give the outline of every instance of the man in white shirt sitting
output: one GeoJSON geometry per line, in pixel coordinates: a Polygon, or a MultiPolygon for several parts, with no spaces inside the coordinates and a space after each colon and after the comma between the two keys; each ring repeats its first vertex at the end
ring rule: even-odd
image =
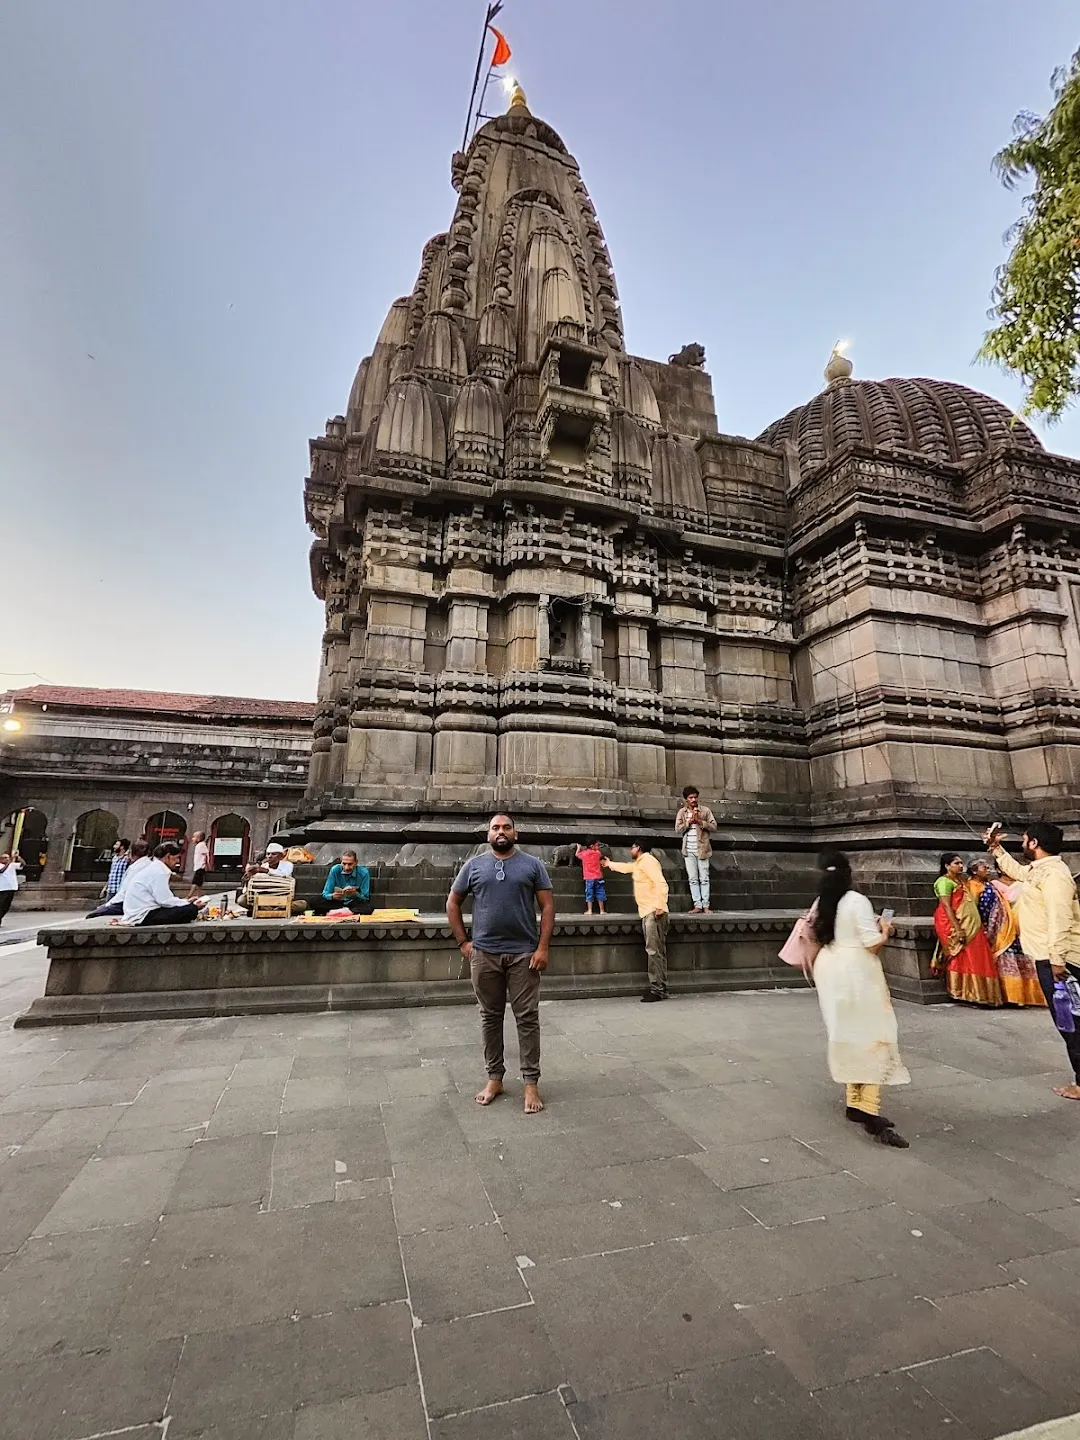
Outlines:
{"type": "Polygon", "coordinates": [[[125,895],[134,877],[153,862],[149,852],[150,847],[147,841],[140,839],[132,844],[130,851],[131,861],[125,872],[118,890],[112,899],[92,910],[85,918],[117,917],[123,914],[123,904],[125,895]]]}
{"type": "Polygon", "coordinates": [[[170,888],[170,878],[181,866],[181,847],[172,843],[165,843],[155,847],[153,859],[148,866],[138,872],[125,890],[123,900],[123,918],[125,923],[140,925],[173,925],[190,923],[195,920],[201,908],[199,904],[189,902],[174,896],[170,888]]]}
{"type": "MultiPolygon", "coordinates": [[[[264,859],[252,865],[245,871],[244,886],[237,896],[237,903],[241,909],[248,910],[252,908],[254,893],[259,892],[265,894],[283,894],[292,892],[293,863],[286,858],[286,848],[278,842],[271,842],[267,847],[264,859]]],[[[302,911],[304,907],[302,902],[294,902],[293,909],[302,911]]]]}

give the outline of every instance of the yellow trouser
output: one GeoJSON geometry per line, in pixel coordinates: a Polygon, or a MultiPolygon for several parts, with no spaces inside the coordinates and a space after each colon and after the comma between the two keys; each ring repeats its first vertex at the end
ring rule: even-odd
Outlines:
{"type": "Polygon", "coordinates": [[[881,1108],[881,1086],[874,1084],[847,1084],[846,1089],[846,1107],[857,1109],[865,1114],[876,1116],[880,1114],[881,1108]]]}

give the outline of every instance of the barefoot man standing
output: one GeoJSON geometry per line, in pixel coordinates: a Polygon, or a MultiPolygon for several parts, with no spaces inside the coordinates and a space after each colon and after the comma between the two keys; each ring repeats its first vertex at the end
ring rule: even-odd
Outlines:
{"type": "Polygon", "coordinates": [[[487,1083],[475,1098],[479,1105],[487,1106],[503,1092],[504,1058],[504,1014],[508,998],[517,1024],[525,1113],[536,1113],[544,1108],[538,1089],[540,1066],[539,994],[541,974],[546,967],[555,914],[551,880],[542,862],[516,849],[517,833],[512,817],[497,813],[490,821],[488,836],[489,850],[466,861],[454,881],[446,905],[447,919],[463,956],[470,964],[472,985],[481,1011],[487,1083]],[[462,916],[462,898],[472,894],[472,941],[467,938],[462,916]],[[536,905],[541,911],[538,931],[536,905]]]}

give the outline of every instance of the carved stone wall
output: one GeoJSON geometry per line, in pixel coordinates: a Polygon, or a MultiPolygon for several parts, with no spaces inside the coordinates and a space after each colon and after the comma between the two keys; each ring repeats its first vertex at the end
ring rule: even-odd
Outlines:
{"type": "Polygon", "coordinates": [[[753,852],[761,885],[773,884],[775,858],[828,840],[863,849],[883,882],[896,857],[958,840],[962,814],[1048,812],[1072,823],[1080,766],[1080,465],[1051,455],[996,400],[934,380],[851,381],[851,364],[834,355],[823,392],[752,440],[719,434],[711,382],[692,345],[672,364],[626,354],[611,261],[576,163],[556,133],[519,103],[483,127],[452,168],[459,201],[448,232],[427,245],[413,294],[394,302],[372,354],[361,363],[346,409],[313,444],[305,507],[313,531],[312,580],[327,609],[313,755],[303,818],[309,840],[361,833],[391,846],[403,815],[435,839],[471,834],[495,805],[515,810],[535,838],[556,842],[587,823],[618,840],[635,828],[664,834],[684,783],[698,784],[722,819],[726,853],[753,852]]]}

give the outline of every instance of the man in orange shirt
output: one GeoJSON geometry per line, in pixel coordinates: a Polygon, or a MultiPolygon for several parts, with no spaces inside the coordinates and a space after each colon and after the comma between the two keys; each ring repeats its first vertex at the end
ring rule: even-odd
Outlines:
{"type": "Polygon", "coordinates": [[[649,985],[640,998],[644,1004],[668,999],[666,940],[669,920],[668,901],[668,886],[660,863],[651,852],[651,846],[646,841],[634,841],[630,847],[632,859],[630,863],[602,860],[603,868],[617,872],[631,874],[635,901],[641,918],[647,958],[649,985]]]}

